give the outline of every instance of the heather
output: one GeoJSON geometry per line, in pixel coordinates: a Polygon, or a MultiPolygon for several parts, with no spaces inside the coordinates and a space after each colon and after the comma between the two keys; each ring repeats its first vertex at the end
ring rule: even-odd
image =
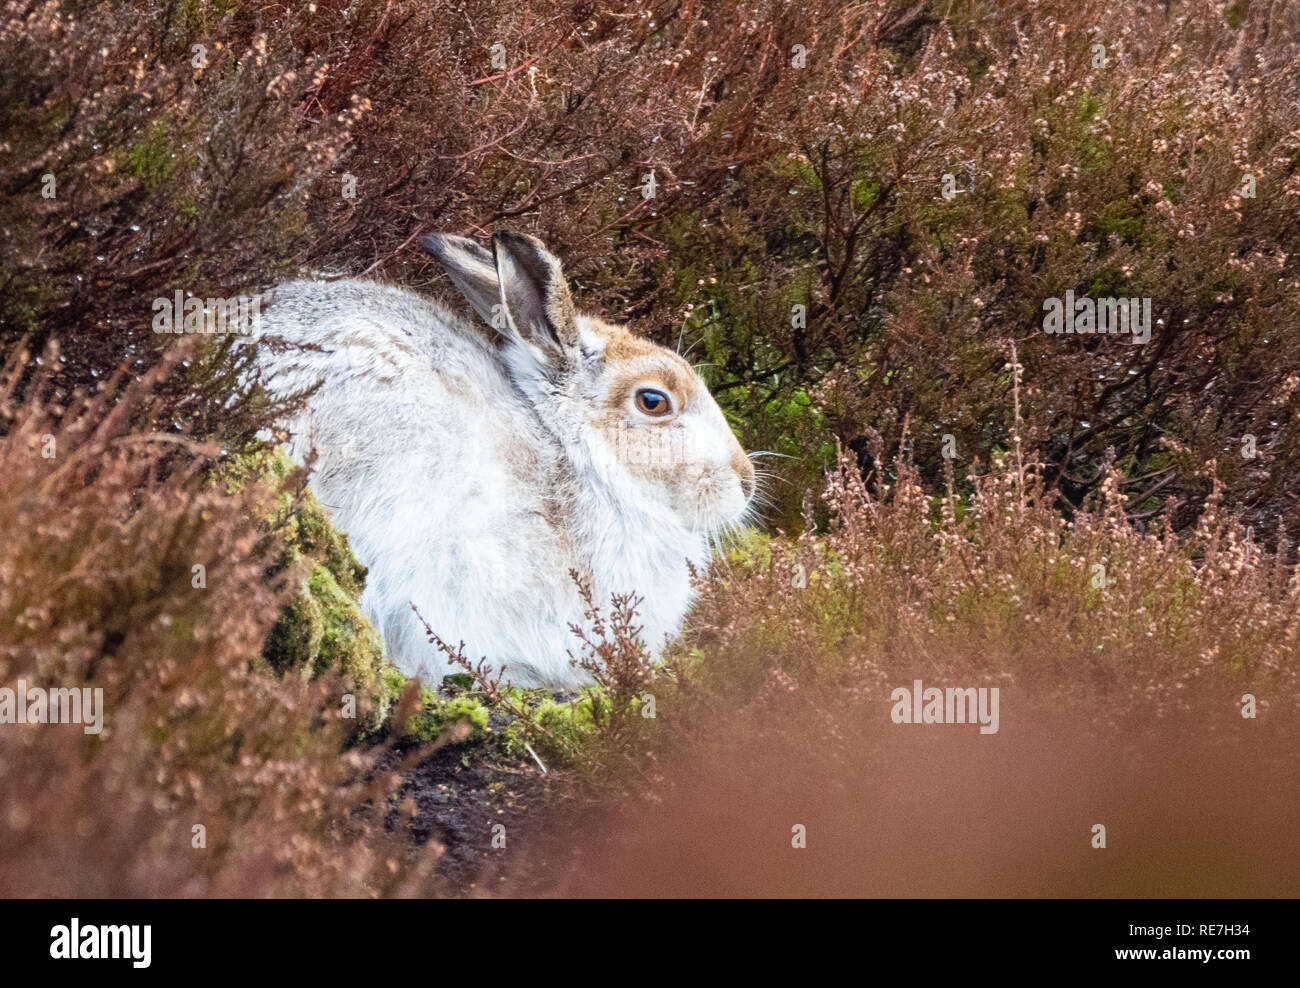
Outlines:
{"type": "Polygon", "coordinates": [[[1296,779],[1300,346],[1296,341],[1300,189],[1300,15],[1287,4],[1047,2],[557,3],[111,1],[107,3],[4,2],[0,36],[0,683],[88,684],[105,689],[105,729],[0,727],[0,886],[7,894],[378,895],[482,891],[544,891],[847,894],[1291,894],[1300,875],[1285,836],[1296,779]],[[536,233],[562,256],[579,304],[686,353],[700,368],[746,448],[763,451],[762,512],[698,578],[700,598],[681,640],[655,669],[638,641],[634,598],[589,602],[604,623],[572,656],[596,683],[573,696],[519,690],[446,641],[462,672],[442,683],[409,683],[387,664],[357,604],[366,572],[276,445],[284,438],[244,341],[154,333],[153,299],[250,296],[300,273],[366,275],[452,298],[417,238],[434,230],[482,238],[501,227],[536,233]],[[917,681],[1003,690],[1001,734],[909,734],[889,720],[891,690],[917,681]],[[1067,295],[1151,299],[1150,340],[1045,333],[1043,301],[1067,295]],[[1128,823],[1107,867],[1059,850],[1107,813],[1128,823]],[[774,857],[799,821],[840,841],[806,870],[774,857]],[[1220,848],[1258,840],[1235,873],[1220,848]],[[951,839],[963,794],[982,806],[951,839]],[[999,847],[981,886],[976,848],[999,847]]]}

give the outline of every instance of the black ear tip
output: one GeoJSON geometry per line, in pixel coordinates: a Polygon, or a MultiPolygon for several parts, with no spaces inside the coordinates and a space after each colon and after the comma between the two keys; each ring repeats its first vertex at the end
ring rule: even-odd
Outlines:
{"type": "Polygon", "coordinates": [[[465,237],[444,233],[431,233],[420,238],[420,242],[424,249],[446,266],[461,265],[469,263],[492,264],[492,254],[477,242],[465,237]]]}
{"type": "Polygon", "coordinates": [[[507,229],[497,230],[493,237],[494,246],[499,244],[514,252],[525,251],[534,252],[539,250],[546,251],[545,245],[535,237],[507,229]]]}

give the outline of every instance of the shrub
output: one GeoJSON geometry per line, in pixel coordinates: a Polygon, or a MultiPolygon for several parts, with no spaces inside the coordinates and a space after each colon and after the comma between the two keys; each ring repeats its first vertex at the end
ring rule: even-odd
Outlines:
{"type": "MultiPolygon", "coordinates": [[[[428,285],[436,269],[419,251],[415,234],[435,229],[474,233],[517,224],[561,246],[585,302],[699,356],[723,405],[749,445],[789,455],[771,519],[788,529],[798,522],[803,489],[818,486],[839,435],[868,467],[869,429],[891,458],[906,431],[924,478],[939,481],[946,435],[967,465],[1010,443],[1005,344],[1017,338],[1025,368],[1026,433],[1067,513],[1100,483],[1099,466],[1110,448],[1134,518],[1169,511],[1181,531],[1210,491],[1195,465],[1217,455],[1226,495],[1258,527],[1280,512],[1294,522],[1296,343],[1275,328],[1296,320],[1297,176],[1295,10],[1051,2],[720,4],[710,7],[384,2],[265,8],[154,0],[122,0],[93,7],[10,3],[0,42],[0,129],[6,145],[0,251],[0,332],[65,339],[60,381],[92,386],[125,360],[138,373],[171,342],[150,332],[150,300],[182,289],[203,297],[261,290],[304,266],[428,285]],[[1042,300],[1067,292],[1152,297],[1156,326],[1148,346],[1042,334],[1042,300]],[[56,179],[56,197],[42,198],[44,175],[56,179]]],[[[190,434],[243,442],[274,416],[255,383],[231,387],[239,348],[217,347],[167,399],[190,434]],[[219,377],[227,387],[221,401],[195,400],[192,391],[219,377]]]]}
{"type": "MultiPolygon", "coordinates": [[[[0,886],[10,896],[375,894],[421,871],[390,871],[394,853],[407,862],[399,827],[390,836],[372,812],[397,776],[373,769],[373,754],[343,750],[357,723],[342,716],[345,683],[334,670],[310,682],[258,672],[263,644],[283,601],[271,565],[282,550],[254,521],[272,508],[276,489],[249,484],[233,495],[208,479],[217,450],[167,433],[127,429],[132,422],[153,419],[150,391],[169,367],[163,363],[138,383],[114,382],[94,399],[76,398],[66,407],[42,401],[49,388],[38,372],[22,405],[12,399],[25,358],[10,358],[0,379],[0,405],[6,425],[0,455],[0,683],[102,690],[103,730],[87,734],[79,724],[9,724],[0,731],[0,783],[8,795],[0,886]]],[[[41,367],[57,365],[57,352],[49,349],[41,367]]]]}

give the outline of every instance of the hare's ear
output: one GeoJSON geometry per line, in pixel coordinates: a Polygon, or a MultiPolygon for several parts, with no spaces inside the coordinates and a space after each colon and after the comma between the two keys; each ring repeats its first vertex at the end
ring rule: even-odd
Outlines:
{"type": "Polygon", "coordinates": [[[505,326],[501,314],[501,292],[494,258],[487,249],[467,238],[444,234],[430,234],[421,239],[422,246],[439,261],[458,289],[473,308],[488,324],[504,330],[505,326]]]}
{"type": "Polygon", "coordinates": [[[502,230],[493,237],[492,244],[503,312],[508,322],[508,332],[519,340],[536,348],[541,359],[553,365],[563,361],[577,349],[578,337],[574,305],[559,261],[536,238],[502,230]]]}

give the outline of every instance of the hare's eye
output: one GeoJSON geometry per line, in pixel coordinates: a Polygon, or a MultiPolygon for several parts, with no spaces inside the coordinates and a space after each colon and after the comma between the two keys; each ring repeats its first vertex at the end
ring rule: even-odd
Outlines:
{"type": "Polygon", "coordinates": [[[652,416],[660,416],[668,414],[671,410],[671,404],[667,395],[661,391],[653,389],[644,388],[638,390],[635,395],[635,404],[639,411],[652,416]]]}

